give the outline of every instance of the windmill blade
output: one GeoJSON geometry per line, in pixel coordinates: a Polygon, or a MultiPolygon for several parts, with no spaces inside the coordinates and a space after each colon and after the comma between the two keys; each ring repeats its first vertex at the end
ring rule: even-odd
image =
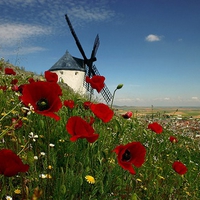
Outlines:
{"type": "Polygon", "coordinates": [[[75,32],[69,19],[66,13],[65,17],[71,32],[75,40],[77,46],[83,57],[85,62],[87,62],[88,59],[87,58],[83,49],[77,36],[75,32]]]}
{"type": "MultiPolygon", "coordinates": [[[[111,93],[106,85],[107,84],[105,84],[103,89],[100,91],[102,92],[100,92],[107,104],[111,101],[113,97],[111,93]]],[[[96,75],[100,75],[100,74],[98,70],[94,64],[91,69],[91,72],[93,76],[96,75]]]]}
{"type": "Polygon", "coordinates": [[[97,35],[94,42],[93,49],[91,54],[91,58],[89,59],[93,60],[93,58],[95,62],[96,60],[96,56],[95,58],[100,42],[98,33],[97,35]]]}

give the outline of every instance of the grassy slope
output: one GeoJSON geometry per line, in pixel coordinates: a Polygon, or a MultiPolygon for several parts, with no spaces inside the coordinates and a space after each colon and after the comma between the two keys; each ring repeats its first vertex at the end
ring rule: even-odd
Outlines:
{"type": "MultiPolygon", "coordinates": [[[[25,118],[22,115],[21,106],[17,106],[19,99],[11,89],[1,93],[0,104],[2,116],[0,120],[1,124],[1,133],[7,131],[0,143],[0,148],[8,148],[18,153],[23,162],[29,164],[30,168],[27,174],[21,174],[17,177],[6,178],[0,175],[0,199],[5,199],[6,195],[12,196],[15,199],[32,199],[34,192],[39,195],[39,191],[42,191],[41,199],[53,199],[57,200],[70,199],[81,199],[85,200],[106,199],[110,200],[115,199],[136,199],[140,200],[153,199],[161,200],[174,199],[200,199],[199,171],[200,162],[199,157],[199,142],[188,137],[186,131],[180,127],[176,127],[176,122],[172,120],[162,125],[164,129],[163,133],[158,135],[152,132],[147,128],[149,121],[145,118],[138,118],[134,117],[130,120],[125,120],[119,115],[115,115],[109,123],[104,123],[96,117],[93,127],[99,135],[99,139],[94,143],[90,144],[84,139],[80,139],[76,142],[70,142],[70,137],[65,128],[66,123],[71,116],[80,116],[87,119],[93,115],[90,110],[85,110],[82,105],[87,99],[80,96],[74,93],[68,88],[62,85],[63,93],[62,100],[71,99],[75,101],[76,107],[72,110],[63,107],[58,113],[61,117],[60,121],[56,122],[52,119],[33,113],[25,118]],[[133,141],[140,141],[145,147],[147,152],[145,162],[140,168],[133,167],[136,171],[136,175],[132,175],[119,166],[115,154],[111,151],[118,145],[126,144],[133,141]],[[172,169],[172,163],[176,160],[180,160],[187,166],[188,172],[182,177],[172,169]],[[23,125],[21,128],[16,130],[10,127],[12,117],[22,117],[23,125]],[[95,184],[89,184],[85,179],[86,174],[95,177],[95,184]],[[173,145],[169,140],[170,135],[176,136],[179,142],[173,145]],[[39,137],[34,141],[29,136],[30,131],[39,137]],[[14,194],[15,189],[21,189],[21,194],[14,194]],[[49,143],[54,144],[54,148],[49,148],[49,143]],[[45,156],[41,156],[41,152],[46,152],[45,156]],[[34,156],[38,156],[38,160],[34,160],[34,156]],[[47,175],[44,179],[41,175],[47,175]]],[[[18,78],[20,83],[27,83],[28,78],[33,77],[33,74],[28,73],[17,68],[14,69],[18,72],[16,76],[6,76],[1,72],[1,84],[10,85],[10,81],[14,78],[18,78]]],[[[3,63],[3,67],[10,65],[3,63]]],[[[34,78],[41,78],[36,76],[34,74],[34,78]]],[[[163,122],[158,119],[159,124],[163,122]]]]}

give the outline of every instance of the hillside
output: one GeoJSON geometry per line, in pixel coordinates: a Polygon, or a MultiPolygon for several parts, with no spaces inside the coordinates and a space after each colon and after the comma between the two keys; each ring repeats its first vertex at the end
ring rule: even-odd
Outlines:
{"type": "MultiPolygon", "coordinates": [[[[21,69],[1,60],[0,65],[0,107],[1,111],[0,126],[0,199],[32,200],[43,199],[48,200],[52,199],[57,200],[69,199],[74,200],[102,199],[106,200],[139,199],[154,199],[158,200],[177,199],[190,199],[195,200],[200,199],[199,171],[200,171],[199,149],[200,142],[199,138],[200,123],[199,119],[181,119],[173,116],[164,118],[153,107],[153,114],[142,116],[133,109],[134,115],[129,117],[123,117],[119,110],[112,109],[107,105],[100,102],[94,102],[75,93],[64,84],[57,83],[57,76],[53,73],[46,73],[44,77],[21,69]]],[[[126,112],[126,107],[121,111],[126,112]]]]}

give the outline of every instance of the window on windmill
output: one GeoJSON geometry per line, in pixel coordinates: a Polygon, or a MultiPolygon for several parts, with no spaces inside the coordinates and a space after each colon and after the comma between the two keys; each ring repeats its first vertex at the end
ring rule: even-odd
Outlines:
{"type": "Polygon", "coordinates": [[[75,75],[79,74],[77,73],[79,72],[75,72],[75,75]]]}

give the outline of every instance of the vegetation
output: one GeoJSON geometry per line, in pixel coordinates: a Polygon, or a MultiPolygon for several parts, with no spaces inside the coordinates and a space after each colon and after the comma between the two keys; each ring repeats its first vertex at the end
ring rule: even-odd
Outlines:
{"type": "Polygon", "coordinates": [[[56,113],[61,118],[58,120],[38,113],[32,109],[31,105],[25,106],[18,97],[22,95],[18,86],[29,83],[31,77],[35,80],[42,78],[31,73],[27,73],[1,60],[0,65],[1,70],[0,75],[0,107],[1,111],[0,126],[0,150],[5,149],[12,150],[15,154],[19,156],[23,163],[29,165],[28,171],[24,172],[20,172],[15,175],[7,176],[3,173],[4,165],[1,159],[0,166],[0,199],[21,199],[26,200],[49,199],[60,200],[69,199],[92,200],[99,199],[118,200],[122,199],[133,200],[147,200],[154,199],[158,200],[177,199],[190,199],[195,200],[200,199],[200,186],[199,182],[200,174],[200,164],[199,155],[200,145],[198,140],[187,136],[182,129],[178,131],[174,128],[174,121],[164,122],[157,117],[156,122],[162,125],[162,132],[156,132],[149,128],[149,124],[156,120],[153,119],[139,118],[135,115],[127,120],[120,115],[115,113],[111,120],[105,122],[94,114],[91,109],[87,109],[82,105],[89,100],[73,92],[63,84],[61,85],[62,91],[60,98],[63,104],[66,100],[70,100],[71,106],[66,104],[56,113]],[[138,168],[134,166],[135,174],[131,174],[129,171],[124,169],[119,165],[116,152],[112,152],[118,145],[125,145],[131,142],[139,142],[146,148],[145,162],[138,168]],[[71,141],[71,135],[66,127],[68,120],[74,116],[78,116],[85,120],[89,123],[98,135],[98,139],[93,142],[89,142],[84,138],[80,138],[75,141],[71,141]],[[187,173],[181,174],[174,170],[172,166],[175,161],[181,161],[187,169],[187,173]],[[5,68],[12,67],[17,75],[12,75],[5,74],[5,68]],[[178,142],[169,140],[170,136],[174,136],[178,142]],[[13,81],[15,78],[19,82],[13,81]]]}

